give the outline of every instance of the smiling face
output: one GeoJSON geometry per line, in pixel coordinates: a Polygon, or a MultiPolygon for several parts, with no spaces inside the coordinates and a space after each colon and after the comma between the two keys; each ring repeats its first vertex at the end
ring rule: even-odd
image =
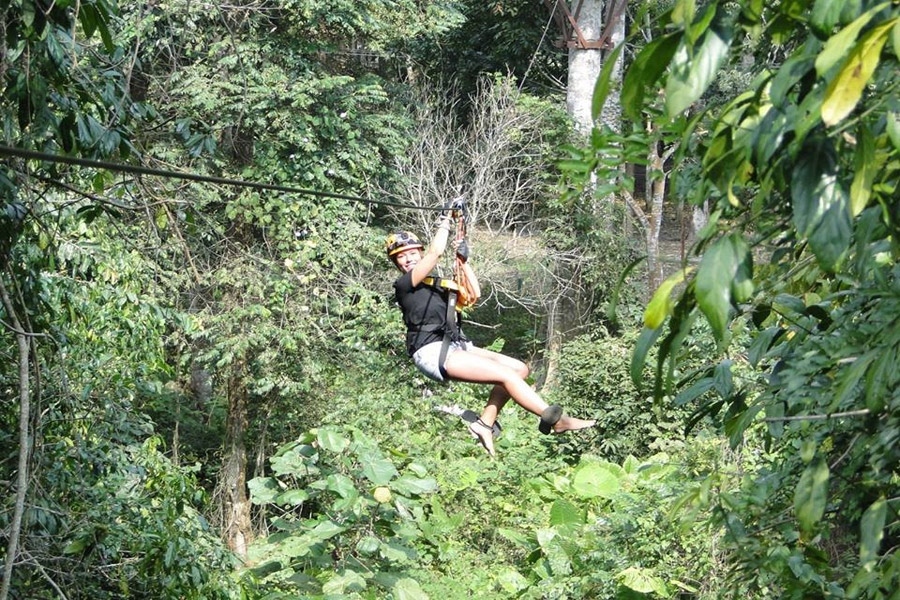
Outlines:
{"type": "Polygon", "coordinates": [[[394,263],[403,273],[411,271],[422,258],[422,251],[418,248],[410,248],[400,252],[393,256],[394,263]]]}

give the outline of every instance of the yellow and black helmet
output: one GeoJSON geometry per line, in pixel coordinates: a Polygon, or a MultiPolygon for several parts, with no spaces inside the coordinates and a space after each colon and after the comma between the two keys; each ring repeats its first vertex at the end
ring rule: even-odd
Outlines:
{"type": "Polygon", "coordinates": [[[397,254],[405,250],[415,248],[422,249],[423,245],[413,233],[406,231],[398,231],[389,235],[385,243],[385,249],[389,258],[391,258],[397,254]]]}

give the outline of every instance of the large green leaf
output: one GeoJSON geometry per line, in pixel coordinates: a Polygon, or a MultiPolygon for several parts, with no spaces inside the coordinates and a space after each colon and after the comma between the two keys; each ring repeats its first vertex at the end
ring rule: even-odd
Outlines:
{"type": "Polygon", "coordinates": [[[679,284],[683,282],[688,274],[693,270],[692,266],[678,271],[660,284],[647,306],[644,313],[644,323],[645,327],[653,329],[660,327],[665,319],[672,312],[673,304],[671,297],[672,290],[679,284]]]}
{"type": "Polygon", "coordinates": [[[346,569],[335,575],[322,585],[322,590],[325,594],[332,595],[340,595],[349,592],[360,592],[366,589],[367,585],[366,580],[358,573],[350,569],[346,569]]]}
{"type": "Polygon", "coordinates": [[[575,471],[572,482],[572,487],[576,494],[584,498],[600,497],[605,498],[610,498],[620,489],[620,477],[609,468],[600,463],[592,462],[579,464],[575,471]]]}
{"type": "Polygon", "coordinates": [[[653,40],[642,49],[626,72],[623,78],[621,97],[623,109],[626,115],[636,121],[640,121],[646,93],[655,89],[658,81],[679,45],[680,38],[674,33],[653,40]]]}
{"type": "Polygon", "coordinates": [[[825,138],[809,140],[795,165],[791,180],[792,218],[794,226],[800,235],[809,237],[810,247],[824,269],[832,269],[849,246],[852,230],[850,220],[849,195],[838,179],[836,157],[831,141],[825,138]]]}
{"type": "Polygon", "coordinates": [[[818,225],[836,193],[837,183],[837,166],[836,155],[828,139],[819,138],[809,142],[801,153],[795,165],[791,179],[791,192],[793,209],[792,216],[793,225],[800,235],[806,236],[818,225]]]}
{"type": "Polygon", "coordinates": [[[822,457],[818,457],[807,467],[801,476],[796,488],[794,498],[794,508],[801,530],[805,533],[810,533],[816,524],[820,521],[824,514],[827,502],[828,482],[830,473],[828,465],[822,457]]]}
{"type": "Polygon", "coordinates": [[[338,429],[328,426],[320,428],[317,433],[317,439],[321,448],[333,452],[339,453],[344,451],[350,444],[350,440],[341,433],[338,429]]]}
{"type": "Polygon", "coordinates": [[[550,524],[554,526],[568,524],[583,524],[585,521],[585,515],[584,511],[569,501],[562,499],[556,499],[551,506],[550,515],[550,524]]]}
{"type": "Polygon", "coordinates": [[[627,568],[616,575],[616,579],[624,586],[632,590],[641,594],[656,594],[665,598],[671,595],[667,589],[664,580],[653,571],[646,568],[632,566],[627,568]]]}
{"type": "Polygon", "coordinates": [[[332,473],[325,478],[325,488],[336,493],[343,498],[354,498],[359,494],[352,479],[340,473],[332,473]]]}
{"type": "Polygon", "coordinates": [[[857,18],[851,23],[829,38],[822,50],[817,57],[815,63],[817,74],[822,77],[836,64],[845,57],[860,33],[878,11],[882,10],[889,3],[882,3],[857,18]]]}
{"type": "Polygon", "coordinates": [[[392,589],[395,600],[429,600],[429,595],[425,592],[417,581],[409,577],[405,577],[398,580],[392,589]]]}
{"type": "Polygon", "coordinates": [[[686,41],[679,46],[669,66],[669,76],[666,86],[666,112],[671,117],[678,115],[701,97],[713,80],[728,54],[733,34],[732,28],[720,18],[706,30],[697,47],[690,47],[686,41]]]}
{"type": "Polygon", "coordinates": [[[841,122],[854,109],[879,62],[881,50],[887,40],[888,34],[896,21],[895,19],[872,29],[853,48],[837,74],[828,85],[821,109],[822,120],[826,125],[831,126],[841,122]]]}
{"type": "Polygon", "coordinates": [[[436,480],[432,478],[421,478],[409,475],[404,475],[392,482],[391,488],[404,496],[417,496],[434,493],[439,489],[436,480]]]}
{"type": "Polygon", "coordinates": [[[362,468],[362,474],[375,485],[385,485],[398,475],[398,471],[392,462],[386,459],[373,456],[369,456],[367,460],[363,461],[362,468]]]}
{"type": "Polygon", "coordinates": [[[593,91],[592,102],[592,119],[595,120],[599,117],[611,87],[611,77],[614,69],[625,46],[624,44],[619,44],[605,59],[593,91]]]}
{"type": "Polygon", "coordinates": [[[824,213],[820,222],[809,237],[810,247],[822,268],[832,271],[846,252],[849,247],[852,235],[852,228],[850,216],[849,199],[842,186],[838,186],[836,195],[824,213]]]}
{"type": "Polygon", "coordinates": [[[252,504],[265,504],[273,501],[281,492],[276,479],[269,477],[259,477],[249,480],[247,484],[250,494],[252,504]]]}
{"type": "Polygon", "coordinates": [[[653,329],[644,327],[641,332],[635,346],[630,365],[630,372],[633,383],[640,389],[642,385],[647,355],[662,332],[662,328],[657,328],[653,329]]]}
{"type": "Polygon", "coordinates": [[[863,514],[860,524],[860,547],[859,552],[860,564],[864,566],[877,558],[883,537],[887,511],[887,502],[883,496],[869,506],[863,514]]]}
{"type": "Polygon", "coordinates": [[[732,300],[739,301],[746,300],[752,292],[752,264],[748,245],[738,234],[731,234],[718,240],[704,253],[699,266],[694,287],[697,304],[709,322],[717,339],[723,339],[731,308],[732,300]]]}
{"type": "Polygon", "coordinates": [[[846,0],[816,0],[811,13],[810,22],[816,32],[821,35],[829,35],[835,26],[839,21],[842,7],[846,0]]]}
{"type": "Polygon", "coordinates": [[[850,208],[852,217],[858,216],[867,205],[872,193],[872,187],[877,171],[877,166],[875,160],[875,146],[873,137],[869,129],[865,124],[861,124],[858,130],[856,152],[854,158],[854,178],[850,190],[850,208]]]}

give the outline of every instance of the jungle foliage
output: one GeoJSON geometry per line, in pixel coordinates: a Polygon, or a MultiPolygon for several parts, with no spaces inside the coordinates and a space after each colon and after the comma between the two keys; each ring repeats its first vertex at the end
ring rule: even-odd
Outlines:
{"type": "MultiPolygon", "coordinates": [[[[560,54],[539,44],[547,21],[538,3],[284,0],[205,4],[180,0],[114,4],[105,0],[11,0],[0,7],[0,104],[4,146],[0,175],[0,469],[1,599],[224,598],[722,598],[892,598],[900,586],[897,552],[898,323],[896,190],[899,140],[896,76],[900,30],[896,3],[830,0],[677,2],[661,14],[656,2],[633,6],[635,20],[655,29],[652,43],[631,39],[622,88],[601,77],[594,105],[610,90],[620,93],[634,129],[594,132],[588,148],[565,147],[563,193],[553,187],[550,141],[563,138],[551,82],[560,73],[560,54]],[[474,221],[497,239],[522,240],[574,265],[585,323],[562,349],[554,386],[541,391],[573,412],[598,416],[600,427],[571,437],[538,436],[531,416],[511,407],[503,412],[498,461],[488,461],[447,406],[477,409],[485,400],[482,386],[426,382],[407,362],[380,242],[398,216],[377,204],[415,187],[401,166],[413,157],[422,86],[430,79],[461,81],[459,105],[459,134],[472,135],[480,88],[530,125],[502,128],[511,141],[530,139],[498,180],[534,182],[511,213],[481,193],[481,215],[514,214],[516,227],[474,221]],[[584,193],[581,185],[600,175],[599,198],[632,184],[618,167],[643,160],[650,144],[676,142],[674,201],[714,205],[689,264],[660,287],[641,316],[634,246],[619,229],[624,208],[584,193]],[[491,51],[458,53],[478,36],[491,51]],[[266,188],[231,185],[233,179],[272,185],[266,188]],[[106,161],[88,166],[51,158],[106,161]]],[[[545,302],[562,282],[519,254],[503,295],[472,313],[474,335],[487,346],[541,354],[545,302]]],[[[438,206],[461,185],[453,164],[417,202],[438,206]]]]}
{"type": "MultiPolygon", "coordinates": [[[[711,217],[694,250],[696,258],[660,287],[646,309],[631,368],[636,385],[644,380],[646,364],[653,365],[656,398],[692,409],[695,418],[719,418],[733,448],[754,441],[767,456],[764,466],[725,486],[717,473],[701,484],[688,504],[722,526],[731,553],[728,586],[736,595],[774,594],[778,597],[894,598],[900,582],[898,555],[898,381],[894,368],[900,333],[897,318],[897,189],[900,145],[896,75],[900,56],[900,13],[895,2],[677,2],[663,19],[665,33],[636,53],[620,88],[628,116],[638,124],[648,117],[681,143],[672,169],[680,172],[675,195],[688,204],[712,203],[711,217]],[[709,93],[717,72],[737,63],[748,69],[752,83],[725,96],[709,93]],[[703,367],[687,369],[683,359],[703,333],[702,319],[718,348],[703,367]]],[[[646,143],[637,132],[621,145],[646,143]]]]}

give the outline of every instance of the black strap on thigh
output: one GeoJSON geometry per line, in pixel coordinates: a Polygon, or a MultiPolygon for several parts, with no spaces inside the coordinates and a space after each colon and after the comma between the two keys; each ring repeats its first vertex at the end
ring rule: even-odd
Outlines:
{"type": "Polygon", "coordinates": [[[448,375],[444,367],[451,341],[458,341],[460,338],[456,312],[457,293],[451,289],[448,294],[447,305],[447,310],[444,334],[438,362],[439,370],[443,378],[447,379],[448,375]]]}

